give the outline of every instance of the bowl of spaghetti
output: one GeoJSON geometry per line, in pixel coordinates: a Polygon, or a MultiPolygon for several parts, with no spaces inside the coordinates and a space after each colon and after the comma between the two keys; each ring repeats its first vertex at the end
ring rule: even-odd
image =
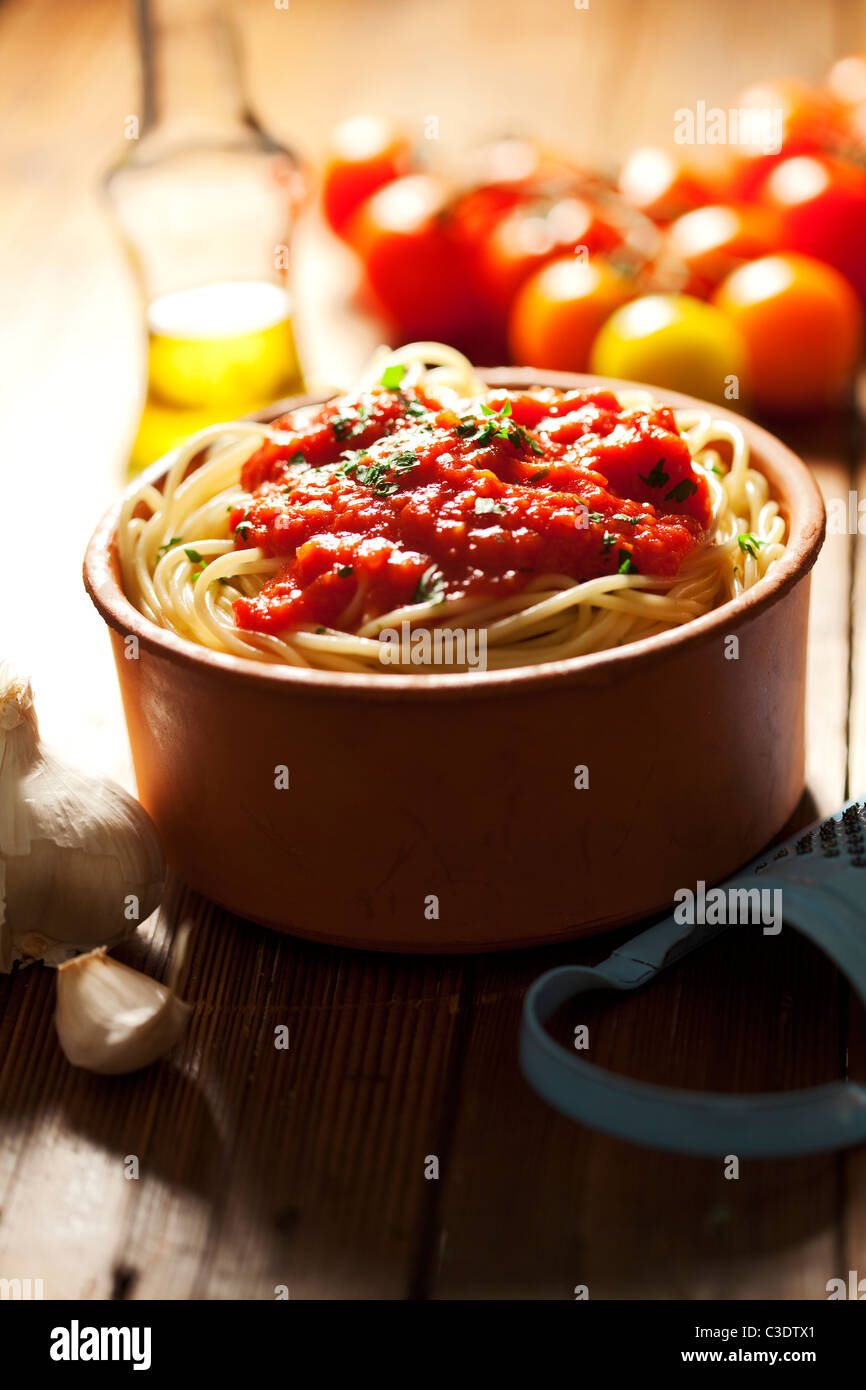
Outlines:
{"type": "Polygon", "coordinates": [[[377,949],[463,952],[541,943],[614,927],[668,906],[677,887],[722,879],[766,844],[791,815],[802,792],[808,577],[824,536],[823,502],[804,463],[760,427],[716,406],[629,383],[509,368],[482,372],[441,343],[379,351],[355,389],[329,398],[283,402],[261,417],[204,430],[135,481],[94,532],[85,560],[86,587],[111,633],[139,789],[175,867],[193,886],[241,915],[313,939],[377,949]]]}

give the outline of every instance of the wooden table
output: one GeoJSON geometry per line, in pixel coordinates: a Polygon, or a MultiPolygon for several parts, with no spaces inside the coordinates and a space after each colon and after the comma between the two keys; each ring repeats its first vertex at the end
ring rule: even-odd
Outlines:
{"type": "MultiPolygon", "coordinates": [[[[516,1046],[521,999],[529,981],[555,962],[599,960],[622,936],[557,949],[469,959],[404,959],[321,949],[245,924],[173,882],[159,917],[124,954],[157,974],[169,967],[173,925],[189,914],[196,923],[180,986],[197,1008],[179,1056],[131,1079],[100,1079],[68,1068],[51,1029],[53,975],[37,967],[0,980],[0,1278],[43,1278],[47,1298],[272,1298],[278,1285],[295,1297],[567,1298],[585,1284],[592,1298],[823,1298],[828,1279],[866,1268],[866,1155],[859,1152],[800,1161],[743,1163],[739,1182],[725,1181],[721,1163],[668,1156],[610,1139],[561,1119],[533,1095],[517,1073],[516,1046]],[[274,1049],[274,1028],[289,1026],[290,1050],[274,1049]],[[439,1180],[424,1178],[427,1156],[439,1157],[439,1180]]],[[[135,105],[132,39],[123,7],[101,0],[60,8],[46,0],[9,0],[0,10],[4,336],[2,351],[2,647],[33,673],[45,733],[79,761],[129,781],[128,755],[106,638],[79,585],[80,555],[95,518],[119,485],[138,400],[137,324],[131,292],[94,188],[135,105]],[[30,526],[36,497],[48,507],[43,532],[30,526]]],[[[593,158],[615,158],[635,137],[670,139],[672,109],[701,99],[728,105],[741,82],[785,70],[816,79],[836,52],[866,45],[866,18],[854,3],[592,3],[586,12],[561,3],[438,4],[294,0],[288,12],[249,0],[242,7],[249,75],[268,124],[315,156],[336,116],[373,104],[416,123],[437,112],[445,148],[510,125],[566,139],[593,158]],[[434,54],[421,68],[399,61],[424,34],[434,54]],[[375,47],[376,83],[354,53],[375,47]]],[[[844,1075],[866,1077],[866,1027],[845,983],[817,952],[787,929],[770,950],[762,937],[716,942],[668,973],[643,994],[592,1010],[597,1061],[649,1079],[726,1090],[803,1086],[844,1075]]],[[[809,697],[809,817],[866,788],[866,537],[830,536],[814,574],[809,697]]],[[[313,378],[341,379],[360,363],[376,330],[346,310],[346,260],[307,231],[301,308],[313,378]]],[[[861,433],[853,421],[831,420],[782,432],[809,457],[827,498],[866,486],[861,433]]]]}

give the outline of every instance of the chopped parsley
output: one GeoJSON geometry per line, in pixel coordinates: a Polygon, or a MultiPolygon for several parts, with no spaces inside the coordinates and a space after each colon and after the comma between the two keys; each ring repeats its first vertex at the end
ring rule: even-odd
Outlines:
{"type": "Polygon", "coordinates": [[[337,572],[339,578],[347,578],[354,574],[354,566],[350,565],[345,565],[339,568],[337,572]]]}
{"type": "Polygon", "coordinates": [[[665,496],[664,500],[668,501],[672,499],[679,503],[683,502],[698,491],[698,485],[692,479],[684,478],[673,487],[665,496]]]}
{"type": "Polygon", "coordinates": [[[636,525],[647,518],[649,514],[640,513],[636,516],[632,516],[624,513],[613,514],[612,519],[621,522],[636,525]]]}
{"type": "Polygon", "coordinates": [[[626,574],[638,572],[636,566],[630,553],[626,550],[621,548],[618,553],[619,563],[618,574],[626,574]]]}
{"type": "Polygon", "coordinates": [[[597,524],[604,521],[604,514],[596,511],[588,511],[587,514],[588,520],[592,523],[597,524]]]}
{"type": "Polygon", "coordinates": [[[397,453],[390,458],[373,463],[364,463],[371,456],[364,452],[348,453],[338,470],[361,485],[370,487],[375,496],[382,497],[393,495],[398,489],[398,484],[393,478],[399,478],[417,465],[419,461],[417,455],[411,450],[404,450],[397,453]]]}
{"type": "MultiPolygon", "coordinates": [[[[159,547],[157,554],[157,560],[161,559],[168,550],[181,542],[182,537],[174,536],[170,540],[159,547]]],[[[227,508],[228,512],[232,510],[231,505],[227,508]]]]}
{"type": "Polygon", "coordinates": [[[476,515],[480,515],[492,513],[503,514],[507,511],[504,504],[491,497],[479,497],[475,500],[474,511],[476,515]]]}
{"type": "Polygon", "coordinates": [[[638,473],[638,478],[649,487],[655,488],[664,486],[669,480],[669,475],[664,470],[662,466],[666,460],[663,456],[653,467],[648,477],[638,473]]]}
{"type": "Polygon", "coordinates": [[[318,626],[315,631],[317,635],[325,634],[327,630],[324,626],[318,626]]]}
{"type": "Polygon", "coordinates": [[[425,570],[417,584],[413,597],[413,603],[431,602],[438,603],[444,599],[447,585],[444,575],[434,563],[425,570]]]}
{"type": "Polygon", "coordinates": [[[490,443],[496,438],[502,439],[521,449],[530,451],[536,454],[543,454],[543,448],[531,435],[526,428],[511,421],[512,406],[510,401],[506,401],[498,412],[486,404],[481,404],[482,418],[472,417],[464,417],[456,427],[456,433],[462,437],[470,439],[482,446],[490,443]]]}
{"type": "Polygon", "coordinates": [[[618,538],[615,533],[611,533],[605,530],[602,540],[603,549],[601,554],[605,554],[612,546],[618,538]]]}
{"type": "Polygon", "coordinates": [[[242,519],[235,528],[235,540],[246,538],[248,532],[252,529],[252,524],[248,519],[248,508],[244,510],[242,519]]]}
{"type": "Polygon", "coordinates": [[[397,391],[400,387],[406,371],[405,365],[398,363],[394,363],[386,368],[381,379],[381,384],[385,389],[397,391]]]}
{"type": "Polygon", "coordinates": [[[540,456],[544,451],[542,447],[530,434],[526,428],[520,425],[514,425],[510,435],[511,442],[525,449],[529,449],[533,453],[540,456]]]}
{"type": "Polygon", "coordinates": [[[389,464],[398,474],[409,470],[417,465],[419,461],[415,452],[407,449],[399,452],[391,457],[389,464]]]}
{"type": "Polygon", "coordinates": [[[357,412],[357,419],[350,416],[336,416],[331,422],[333,433],[339,441],[361,432],[367,413],[362,405],[357,412]]]}
{"type": "Polygon", "coordinates": [[[192,574],[195,581],[202,574],[208,563],[205,558],[198,551],[193,548],[185,548],[185,553],[191,564],[197,567],[192,574]]]}
{"type": "Polygon", "coordinates": [[[550,471],[550,468],[543,468],[531,474],[527,481],[531,483],[541,480],[547,476],[550,471]]]}
{"type": "Polygon", "coordinates": [[[758,558],[758,549],[765,543],[750,533],[743,533],[738,535],[737,539],[740,550],[750,555],[754,558],[758,558]]]}

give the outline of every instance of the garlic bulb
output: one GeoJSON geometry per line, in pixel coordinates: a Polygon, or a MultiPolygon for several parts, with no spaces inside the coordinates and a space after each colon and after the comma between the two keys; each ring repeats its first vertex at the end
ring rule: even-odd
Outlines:
{"type": "Polygon", "coordinates": [[[16,675],[7,663],[0,663],[0,971],[10,971],[15,960],[36,958],[55,965],[76,951],[116,942],[126,936],[158,906],[162,893],[164,861],[156,830],[144,809],[116,783],[89,777],[71,767],[41,743],[29,682],[16,675]]]}
{"type": "Polygon", "coordinates": [[[177,1042],[186,1027],[191,1009],[166,986],[139,972],[108,957],[104,947],[61,964],[57,973],[57,1003],[55,1021],[62,1049],[72,1065],[103,1074],[121,1074],[141,1069],[165,1054],[177,1042]]]}

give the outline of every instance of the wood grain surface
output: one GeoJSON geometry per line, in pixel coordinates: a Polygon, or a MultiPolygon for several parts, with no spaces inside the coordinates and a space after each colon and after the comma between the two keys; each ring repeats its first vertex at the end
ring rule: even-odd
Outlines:
{"type": "MultiPolygon", "coordinates": [[[[160,914],[120,956],[162,976],[170,969],[176,923],[194,922],[179,987],[196,1011],[178,1055],[135,1078],[103,1080],[70,1069],[53,1036],[53,974],[36,967],[0,979],[0,1278],[43,1278],[47,1298],[265,1298],[283,1284],[294,1298],[565,1298],[584,1283],[593,1298],[824,1298],[827,1279],[866,1269],[866,1154],[744,1164],[739,1182],[725,1181],[720,1163],[661,1155],[575,1126],[541,1103],[518,1076],[516,1045],[522,993],[540,971],[558,962],[600,960],[624,935],[565,948],[475,959],[404,959],[322,949],[245,924],[173,882],[160,914]],[[277,1026],[290,1028],[289,1050],[273,1047],[277,1026]],[[424,1178],[430,1155],[439,1159],[439,1181],[424,1178]]],[[[80,557],[95,519],[119,487],[141,393],[140,325],[125,266],[105,219],[97,183],[138,103],[130,12],[114,0],[7,0],[0,8],[0,205],[4,318],[0,364],[1,647],[32,671],[45,734],[79,762],[130,783],[128,752],[106,637],[80,586],[80,557]],[[47,509],[39,531],[31,524],[37,500],[47,509]]],[[[248,81],[265,122],[314,161],[337,117],[370,107],[400,114],[421,137],[427,115],[438,116],[442,158],[502,129],[534,131],[608,163],[637,141],[670,140],[674,109],[701,99],[728,106],[743,82],[786,72],[817,80],[837,52],[866,47],[866,15],[860,4],[592,0],[585,11],[564,0],[292,2],[287,10],[248,0],[239,5],[248,81]]],[[[598,1062],[647,1079],[729,1091],[808,1085],[848,1074],[866,1080],[866,1028],[861,1007],[826,959],[788,929],[781,938],[712,943],[633,998],[583,1007],[598,1062]]],[[[813,577],[805,821],[866,787],[866,536],[830,535],[813,577]]],[[[300,326],[312,383],[340,382],[358,367],[379,332],[352,299],[352,264],[311,219],[299,238],[300,326]]],[[[827,499],[866,496],[863,431],[853,417],[776,428],[809,459],[827,499]]]]}

